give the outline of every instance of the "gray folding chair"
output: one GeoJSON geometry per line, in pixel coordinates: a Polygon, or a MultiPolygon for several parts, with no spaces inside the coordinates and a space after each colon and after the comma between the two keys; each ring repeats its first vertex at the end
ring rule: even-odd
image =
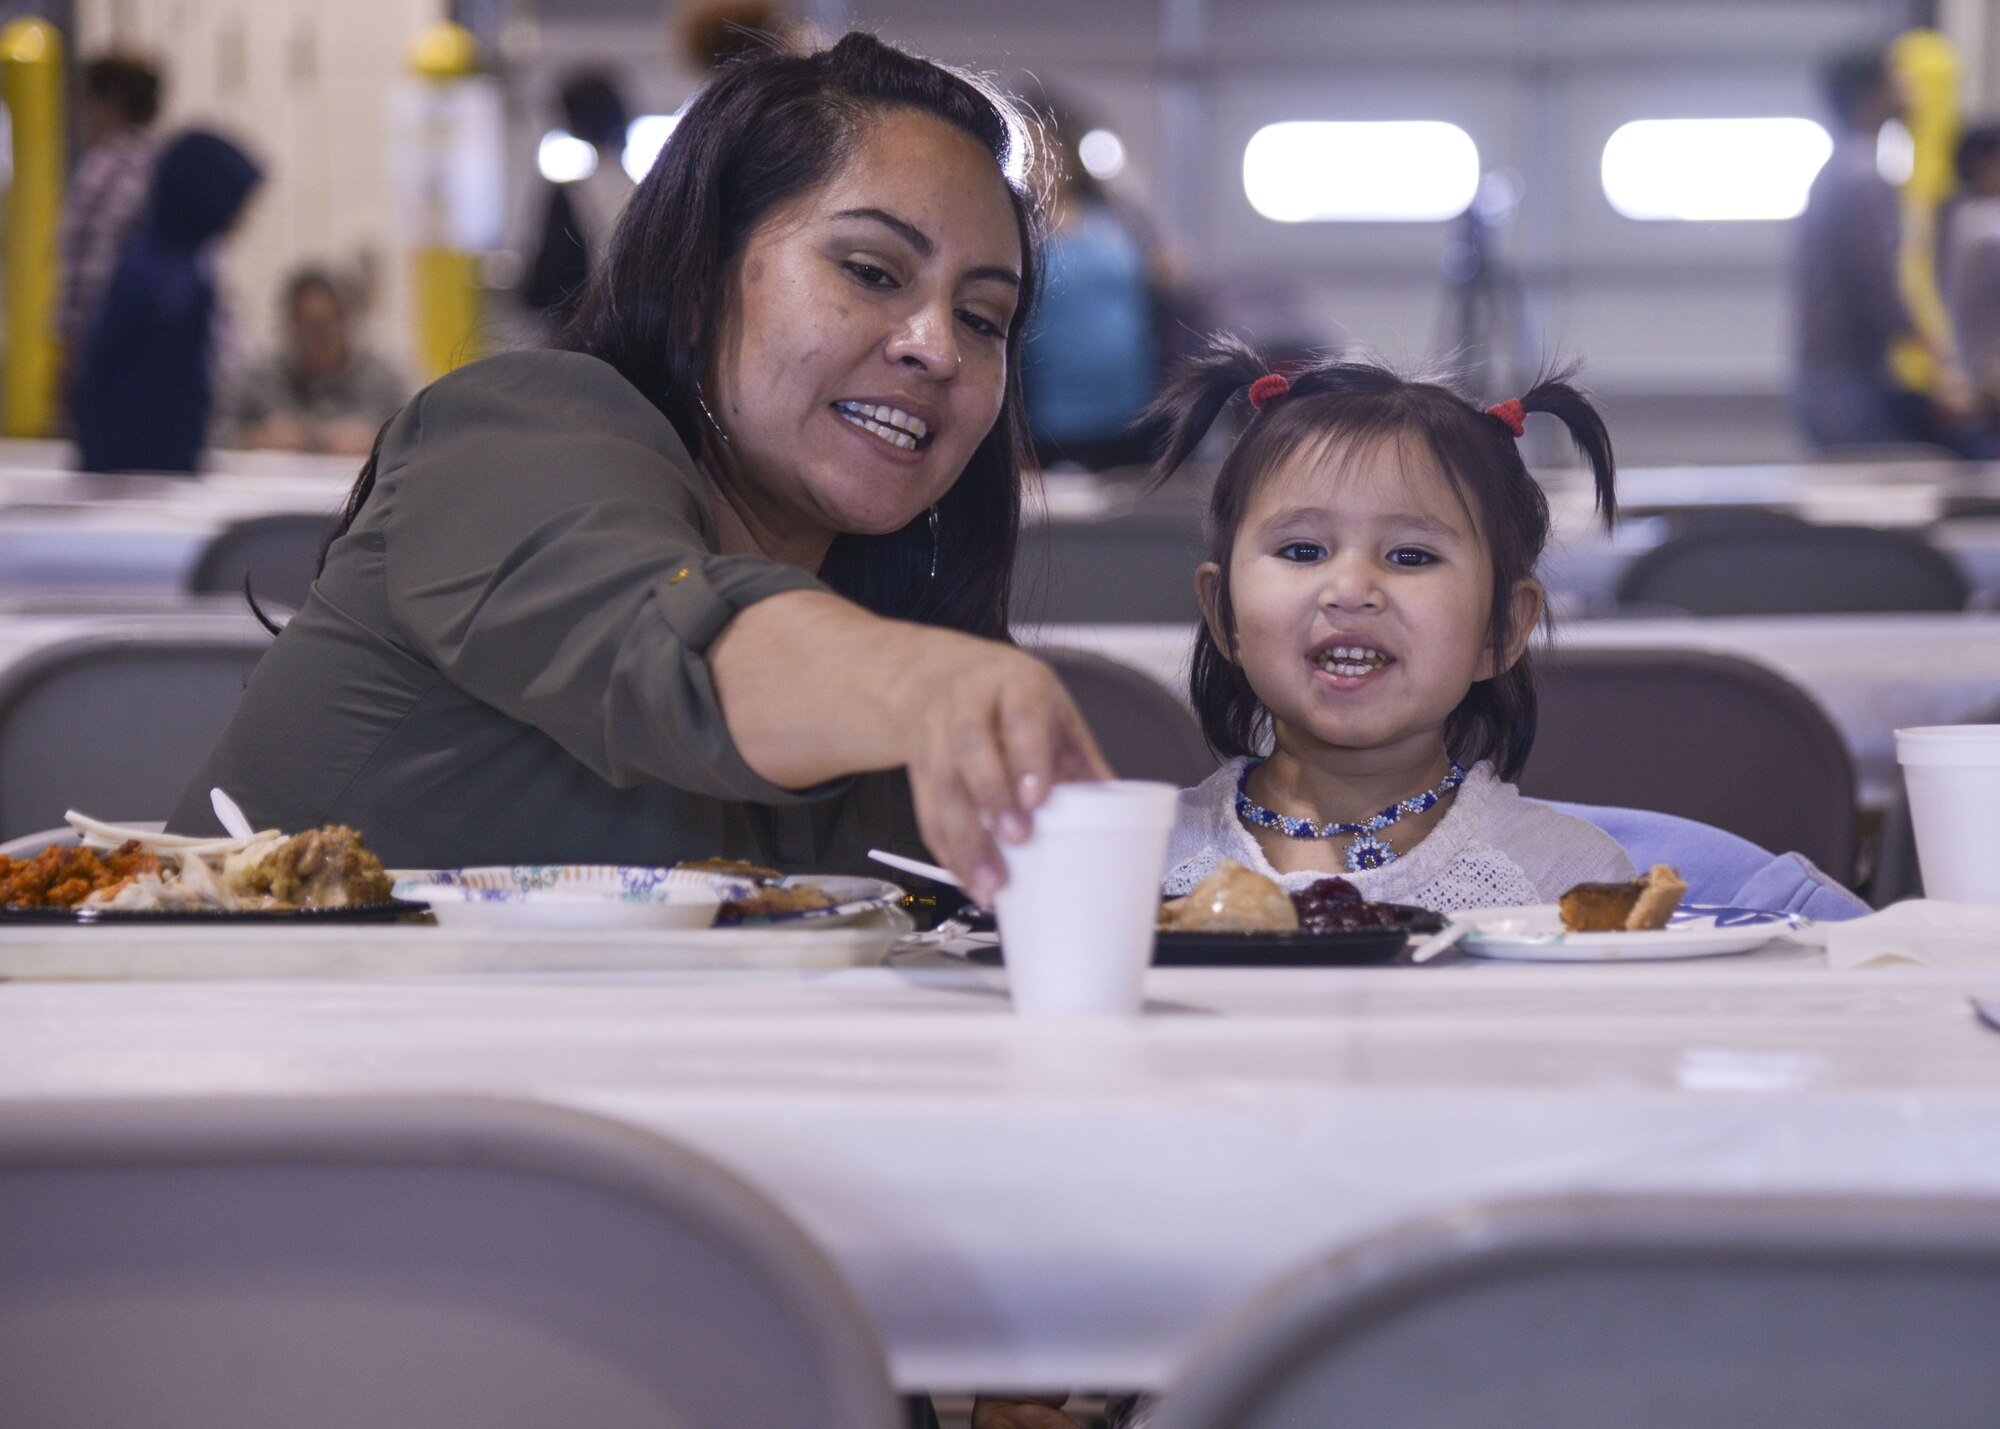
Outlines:
{"type": "Polygon", "coordinates": [[[1690,530],[1639,556],[1621,575],[1616,594],[1621,606],[1673,609],[1706,616],[1963,610],[1971,590],[1957,563],[1910,531],[1763,521],[1755,525],[1690,530]]]}
{"type": "Polygon", "coordinates": [[[54,827],[71,807],[114,821],[165,818],[231,718],[247,681],[272,637],[245,613],[146,617],[95,617],[48,620],[46,643],[35,643],[32,618],[14,623],[13,658],[0,671],[0,840],[54,827]]]}
{"type": "Polygon", "coordinates": [[[313,1098],[0,1104],[0,1401],[8,1423],[60,1429],[143,1423],[151,1429],[460,1429],[474,1425],[608,1429],[716,1429],[809,1424],[838,1429],[888,1429],[900,1418],[880,1344],[859,1303],[824,1255],[756,1189],[675,1143],[584,1114],[504,1100],[313,1098]]]}
{"type": "Polygon", "coordinates": [[[2000,1201],[1764,1198],[1559,1198],[1472,1209],[1367,1240],[1290,1278],[1211,1336],[1154,1421],[1154,1429],[1609,1429],[1889,1429],[1986,1429],[2000,1419],[2000,1356],[1993,1352],[1994,1325],[2000,1324],[2000,1201]]]}
{"type": "Polygon", "coordinates": [[[1145,673],[1111,659],[1091,653],[1048,647],[1034,647],[1032,652],[1055,669],[1086,719],[1115,774],[1120,778],[1158,780],[1188,788],[1203,781],[1219,766],[1187,704],[1145,673]]]}
{"type": "Polygon", "coordinates": [[[336,518],[319,513],[277,513],[238,521],[222,529],[200,553],[189,579],[189,588],[194,593],[217,592],[242,593],[247,574],[253,594],[261,605],[279,604],[294,610],[302,608],[316,575],[321,548],[336,518]]]}
{"type": "Polygon", "coordinates": [[[1535,652],[1540,718],[1532,755],[1519,782],[1524,793],[1546,800],[1652,810],[1711,824],[1775,852],[1798,852],[1842,884],[1853,881],[1857,846],[1857,816],[1852,759],[1838,731],[1811,696],[1765,667],[1737,657],[1685,650],[1555,649],[1535,652]]]}

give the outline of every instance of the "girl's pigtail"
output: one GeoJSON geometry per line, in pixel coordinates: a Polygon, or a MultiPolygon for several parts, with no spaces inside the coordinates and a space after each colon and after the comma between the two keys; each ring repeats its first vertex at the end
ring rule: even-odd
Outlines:
{"type": "Polygon", "coordinates": [[[1202,352],[1177,364],[1161,392],[1134,426],[1139,428],[1164,427],[1168,434],[1165,446],[1155,465],[1151,485],[1158,486],[1171,477],[1197,449],[1230,400],[1270,369],[1249,345],[1229,334],[1210,337],[1202,352]]]}
{"type": "Polygon", "coordinates": [[[1608,528],[1616,518],[1616,499],[1614,485],[1615,466],[1610,437],[1603,418],[1589,398],[1567,380],[1567,373],[1539,380],[1520,400],[1523,410],[1548,414],[1562,422],[1578,450],[1592,466],[1598,510],[1608,528]]]}

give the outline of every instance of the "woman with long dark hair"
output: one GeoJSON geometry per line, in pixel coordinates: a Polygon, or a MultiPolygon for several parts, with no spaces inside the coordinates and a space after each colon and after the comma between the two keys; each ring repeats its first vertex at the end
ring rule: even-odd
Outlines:
{"type": "Polygon", "coordinates": [[[511,353],[464,367],[429,387],[386,427],[350,499],[309,600],[261,663],[235,720],[175,813],[174,828],[208,828],[207,788],[227,787],[261,826],[354,825],[390,864],[673,860],[721,854],[796,868],[856,867],[869,843],[928,849],[986,899],[1003,879],[994,841],[1018,839],[1051,782],[1107,772],[1082,720],[1050,669],[1004,642],[1025,438],[1017,366],[1019,334],[1039,276],[1035,205],[1009,177],[1026,135],[1003,99],[968,78],[854,33],[817,55],[764,54],[731,66],[700,94],[623,215],[606,258],[554,350],[511,353]]]}

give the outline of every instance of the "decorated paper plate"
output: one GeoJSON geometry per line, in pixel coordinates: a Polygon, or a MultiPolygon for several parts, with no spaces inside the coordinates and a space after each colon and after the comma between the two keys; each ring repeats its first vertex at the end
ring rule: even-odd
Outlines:
{"type": "Polygon", "coordinates": [[[1556,904],[1484,910],[1466,915],[1475,925],[1457,945],[1465,953],[1495,959],[1548,962],[1594,962],[1687,959],[1749,952],[1810,927],[1810,920],[1794,915],[1711,905],[1682,904],[1663,929],[1628,932],[1566,932],[1556,904]]]}
{"type": "Polygon", "coordinates": [[[613,865],[532,865],[454,869],[407,876],[396,881],[395,897],[428,905],[441,926],[572,929],[723,929],[727,926],[810,924],[827,927],[900,902],[902,890],[876,879],[800,876],[763,889],[744,877],[688,869],[613,865]],[[787,890],[809,890],[806,900],[786,900],[787,890]],[[814,907],[787,907],[791,901],[815,901],[814,907]]]}

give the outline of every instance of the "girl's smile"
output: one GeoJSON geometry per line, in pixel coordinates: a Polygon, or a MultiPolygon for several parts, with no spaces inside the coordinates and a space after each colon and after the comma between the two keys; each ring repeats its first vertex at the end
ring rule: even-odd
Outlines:
{"type": "Polygon", "coordinates": [[[1387,669],[1395,659],[1372,640],[1357,636],[1337,634],[1321,644],[1311,657],[1320,674],[1338,689],[1355,689],[1387,669]]]}

